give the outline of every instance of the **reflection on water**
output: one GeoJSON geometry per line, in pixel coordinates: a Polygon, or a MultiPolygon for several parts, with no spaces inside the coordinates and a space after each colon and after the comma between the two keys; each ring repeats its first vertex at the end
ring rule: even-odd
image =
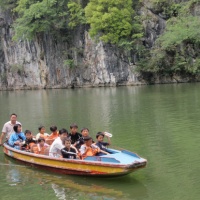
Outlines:
{"type": "Polygon", "coordinates": [[[12,183],[9,185],[14,185],[20,182],[21,181],[20,178],[21,178],[19,172],[19,171],[14,168],[10,169],[6,174],[6,179],[10,182],[12,183]]]}
{"type": "Polygon", "coordinates": [[[51,186],[55,193],[57,198],[61,200],[66,200],[65,188],[61,187],[59,187],[59,185],[52,183],[51,186]]]}
{"type": "MultiPolygon", "coordinates": [[[[94,200],[103,199],[113,200],[124,199],[133,199],[128,191],[126,191],[127,187],[132,183],[137,184],[137,190],[134,191],[134,195],[139,195],[136,193],[142,193],[143,198],[146,194],[146,190],[144,186],[140,183],[133,179],[127,178],[104,178],[86,177],[59,175],[52,173],[45,172],[41,170],[36,169],[29,166],[22,165],[22,164],[4,155],[2,161],[1,159],[0,168],[5,173],[0,175],[1,180],[5,180],[5,182],[9,191],[16,190],[14,189],[21,190],[19,188],[23,186],[23,191],[28,185],[34,188],[31,193],[42,189],[44,196],[48,193],[48,196],[52,199],[58,199],[62,200],[73,199],[96,199],[94,200]],[[123,187],[118,183],[123,180],[123,187]]],[[[12,199],[12,193],[9,193],[10,195],[7,194],[7,200],[12,199]]],[[[35,198],[39,198],[39,196],[35,198]]]]}

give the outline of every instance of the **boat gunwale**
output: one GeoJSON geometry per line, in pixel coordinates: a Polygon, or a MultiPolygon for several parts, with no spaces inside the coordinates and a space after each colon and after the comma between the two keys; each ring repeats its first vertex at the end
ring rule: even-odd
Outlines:
{"type": "MultiPolygon", "coordinates": [[[[135,162],[135,161],[129,164],[125,164],[113,163],[107,163],[103,162],[103,163],[99,161],[88,161],[75,159],[71,160],[73,159],[56,158],[45,155],[36,154],[29,152],[24,151],[15,149],[6,144],[3,144],[4,148],[17,153],[25,155],[31,157],[42,158],[46,160],[54,160],[62,162],[79,164],[92,165],[97,166],[95,165],[101,166],[117,168],[121,168],[128,169],[133,168],[135,167],[133,166],[138,164],[138,162],[135,162]]],[[[8,154],[4,151],[5,154],[16,159],[21,160],[25,162],[35,164],[52,167],[52,166],[45,164],[40,164],[32,162],[22,159],[17,158],[8,154]]],[[[140,163],[143,164],[144,166],[147,164],[147,160],[145,158],[143,162],[140,163]]],[[[88,170],[83,170],[86,171],[90,171],[88,170]]],[[[138,157],[142,158],[139,156],[138,156],[138,157]]],[[[59,166],[58,168],[60,168],[59,166]]]]}

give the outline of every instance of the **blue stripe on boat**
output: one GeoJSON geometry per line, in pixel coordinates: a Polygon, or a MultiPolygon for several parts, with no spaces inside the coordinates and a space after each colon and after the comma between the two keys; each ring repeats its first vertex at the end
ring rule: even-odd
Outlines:
{"type": "Polygon", "coordinates": [[[90,161],[98,161],[105,162],[116,163],[120,163],[120,161],[119,161],[114,158],[110,158],[97,156],[89,156],[87,157],[83,160],[90,161]]]}
{"type": "Polygon", "coordinates": [[[143,162],[146,160],[140,157],[136,154],[125,150],[120,151],[112,149],[108,149],[109,154],[101,156],[89,156],[84,159],[84,160],[91,161],[96,161],[105,162],[125,164],[131,164],[135,162],[143,162]]]}

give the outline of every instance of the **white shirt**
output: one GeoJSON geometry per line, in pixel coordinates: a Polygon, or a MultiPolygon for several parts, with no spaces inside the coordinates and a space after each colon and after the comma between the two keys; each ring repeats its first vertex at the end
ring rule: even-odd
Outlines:
{"type": "Polygon", "coordinates": [[[61,155],[61,151],[60,150],[65,147],[63,144],[62,139],[61,141],[60,137],[59,137],[55,139],[50,148],[49,152],[49,156],[52,157],[60,157],[61,155]]]}
{"type": "Polygon", "coordinates": [[[12,124],[11,121],[9,121],[5,123],[2,130],[3,133],[6,133],[6,138],[9,138],[10,136],[14,131],[13,129],[14,125],[19,124],[21,125],[21,123],[17,121],[16,120],[16,124],[12,124]]]}

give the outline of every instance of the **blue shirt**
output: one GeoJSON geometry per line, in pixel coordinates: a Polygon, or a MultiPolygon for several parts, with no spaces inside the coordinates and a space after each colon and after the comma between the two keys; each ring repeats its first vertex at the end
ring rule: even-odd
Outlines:
{"type": "Polygon", "coordinates": [[[14,146],[14,144],[15,142],[20,140],[24,141],[26,138],[23,132],[17,133],[15,132],[11,134],[9,140],[8,139],[8,143],[10,146],[14,146]]]}

